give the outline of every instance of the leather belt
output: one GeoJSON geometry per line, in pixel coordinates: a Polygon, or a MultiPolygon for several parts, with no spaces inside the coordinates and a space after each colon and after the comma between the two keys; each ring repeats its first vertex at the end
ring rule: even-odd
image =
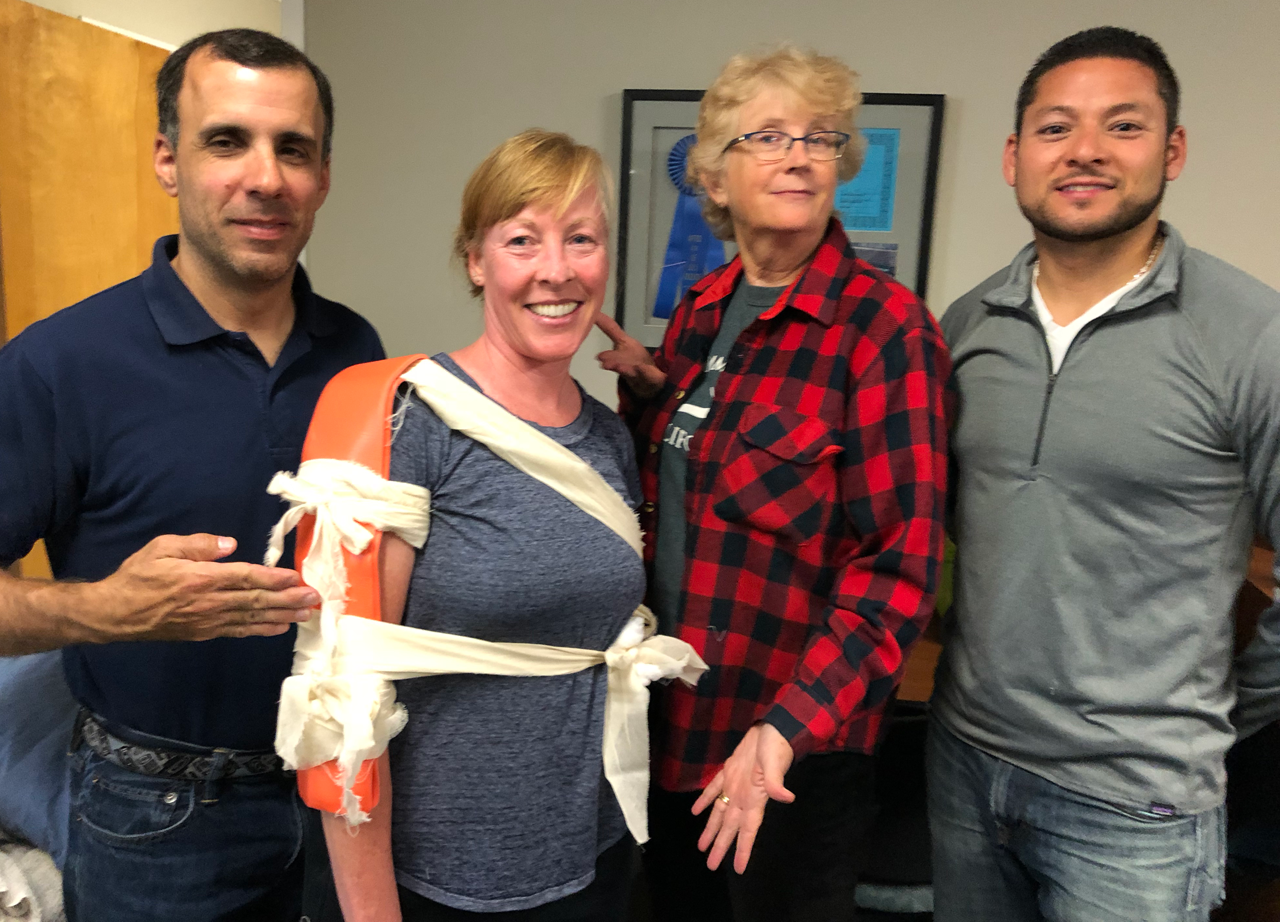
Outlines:
{"type": "Polygon", "coordinates": [[[77,740],[83,740],[91,750],[106,761],[139,774],[195,781],[244,778],[283,772],[283,761],[272,751],[245,751],[215,748],[202,753],[193,753],[142,745],[124,740],[109,732],[89,711],[81,709],[73,739],[73,749],[77,740]]]}

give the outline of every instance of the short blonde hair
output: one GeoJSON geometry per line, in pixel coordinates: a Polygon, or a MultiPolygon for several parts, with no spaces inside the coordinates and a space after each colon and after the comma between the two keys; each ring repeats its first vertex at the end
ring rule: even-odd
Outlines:
{"type": "MultiPolygon", "coordinates": [[[[727,144],[741,133],[738,117],[741,107],[767,87],[781,87],[792,90],[817,113],[836,117],[835,129],[852,135],[837,167],[840,181],[852,179],[861,167],[865,148],[865,141],[854,125],[861,101],[858,74],[838,59],[786,45],[763,53],[736,55],[726,64],[701,101],[696,132],[698,141],[689,153],[688,179],[695,188],[706,191],[706,179],[720,176],[724,168],[727,144]]],[[[733,239],[733,224],[729,210],[703,195],[702,212],[713,232],[721,239],[733,239]]]]}
{"type": "MultiPolygon", "coordinates": [[[[479,247],[490,228],[513,217],[530,205],[551,206],[563,213],[585,189],[595,187],[608,230],[613,192],[612,178],[599,152],[588,146],[579,144],[566,134],[529,128],[497,146],[473,172],[463,192],[460,221],[454,235],[453,254],[466,268],[469,255],[479,247]]],[[[484,289],[471,281],[471,295],[479,297],[484,289]]]]}

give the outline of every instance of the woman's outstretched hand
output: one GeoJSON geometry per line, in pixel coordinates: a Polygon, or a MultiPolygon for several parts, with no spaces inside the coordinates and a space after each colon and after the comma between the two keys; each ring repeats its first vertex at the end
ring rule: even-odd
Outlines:
{"type": "Polygon", "coordinates": [[[787,740],[771,724],[759,723],[751,728],[719,772],[698,798],[692,810],[695,816],[712,806],[706,825],[697,846],[704,853],[710,848],[707,864],[710,869],[716,870],[736,839],[736,847],[733,865],[738,874],[745,873],[756,836],[763,819],[766,805],[771,798],[786,804],[794,801],[795,795],[784,786],[784,777],[793,760],[793,752],[787,740]]]}
{"type": "Polygon", "coordinates": [[[602,368],[619,374],[625,379],[632,392],[644,400],[651,397],[665,384],[666,376],[658,367],[649,351],[637,340],[631,336],[611,317],[601,313],[596,316],[595,324],[613,343],[613,349],[598,354],[597,358],[602,368]]]}

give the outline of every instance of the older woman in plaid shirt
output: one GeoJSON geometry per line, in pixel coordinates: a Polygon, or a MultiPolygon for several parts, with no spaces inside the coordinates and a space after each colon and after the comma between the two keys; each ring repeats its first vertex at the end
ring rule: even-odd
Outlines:
{"type": "Polygon", "coordinates": [[[941,334],[922,301],[891,277],[857,258],[833,209],[836,184],[857,174],[864,148],[853,124],[860,99],[856,74],[833,58],[784,49],[731,59],[702,101],[688,178],[704,194],[703,215],[718,236],[737,243],[738,256],[691,287],[675,311],[661,346],[653,357],[608,317],[597,320],[615,347],[599,356],[603,366],[620,373],[623,410],[636,437],[642,473],[650,603],[666,629],[693,645],[711,667],[695,689],[666,688],[655,713],[651,841],[645,854],[658,919],[853,920],[859,845],[873,809],[874,750],[909,649],[930,618],[942,555],[950,365],[941,334]],[[736,840],[733,868],[719,867],[736,840]]]}

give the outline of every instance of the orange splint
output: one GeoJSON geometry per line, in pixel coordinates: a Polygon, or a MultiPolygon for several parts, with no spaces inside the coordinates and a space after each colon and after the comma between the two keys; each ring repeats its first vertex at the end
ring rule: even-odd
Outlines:
{"type": "MultiPolygon", "coordinates": [[[[390,422],[401,374],[428,356],[419,354],[399,357],[349,367],[332,378],[319,397],[302,451],[302,462],[322,457],[350,461],[363,465],[384,478],[388,477],[391,443],[390,422]]],[[[342,549],[349,584],[344,613],[382,621],[379,562],[381,532],[371,529],[374,535],[363,553],[356,555],[342,549]]],[[[307,806],[343,816],[340,771],[336,760],[297,772],[298,791],[307,806]]],[[[379,802],[380,790],[376,759],[361,764],[351,789],[366,814],[379,802]]],[[[306,514],[298,524],[294,567],[299,570],[311,544],[315,516],[306,514]]]]}

